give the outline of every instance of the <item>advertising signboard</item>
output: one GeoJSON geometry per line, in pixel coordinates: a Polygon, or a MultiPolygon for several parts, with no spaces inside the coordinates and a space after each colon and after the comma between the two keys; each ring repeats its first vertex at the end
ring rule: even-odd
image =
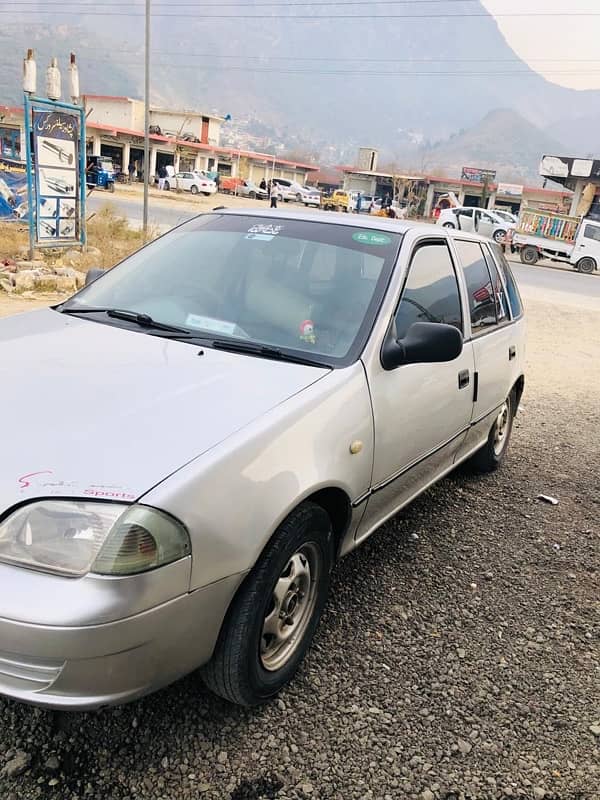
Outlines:
{"type": "Polygon", "coordinates": [[[539,172],[542,177],[564,179],[571,177],[578,178],[589,178],[595,181],[600,180],[600,160],[594,159],[585,159],[548,155],[544,155],[541,162],[539,172]]]}
{"type": "Polygon", "coordinates": [[[33,202],[29,204],[35,212],[31,219],[30,224],[36,246],[63,246],[84,242],[85,232],[83,222],[85,211],[85,139],[83,110],[79,107],[57,102],[34,99],[26,100],[25,114],[28,157],[28,168],[29,188],[33,202]]]}
{"type": "Polygon", "coordinates": [[[487,178],[487,182],[493,182],[496,177],[496,171],[493,170],[469,167],[462,167],[461,180],[476,183],[484,183],[487,178]]]}

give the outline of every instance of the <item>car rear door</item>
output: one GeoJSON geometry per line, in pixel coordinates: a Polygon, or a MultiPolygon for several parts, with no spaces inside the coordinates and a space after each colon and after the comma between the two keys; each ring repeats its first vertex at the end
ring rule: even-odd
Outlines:
{"type": "Polygon", "coordinates": [[[464,444],[465,452],[487,435],[493,424],[495,417],[519,376],[518,371],[523,357],[524,341],[512,317],[503,281],[487,244],[482,242],[454,239],[453,246],[463,270],[468,297],[467,317],[470,323],[470,335],[472,343],[475,369],[473,393],[473,413],[469,435],[464,444]]]}
{"type": "Polygon", "coordinates": [[[471,208],[460,208],[453,213],[455,213],[459,230],[468,232],[472,232],[474,228],[473,209],[471,208]]]}
{"type": "MultiPolygon", "coordinates": [[[[368,355],[366,366],[372,397],[375,431],[375,451],[373,473],[373,490],[361,530],[366,531],[376,521],[386,517],[417,494],[430,482],[453,465],[455,455],[468,431],[472,415],[474,362],[471,342],[467,340],[460,356],[451,362],[437,363],[405,364],[391,370],[383,369],[379,349],[375,355],[368,355]]],[[[412,323],[422,321],[440,322],[453,325],[464,333],[463,320],[469,310],[463,310],[466,299],[457,279],[456,268],[446,237],[429,236],[416,241],[409,255],[408,273],[390,326],[394,338],[403,338],[412,323]]]]}

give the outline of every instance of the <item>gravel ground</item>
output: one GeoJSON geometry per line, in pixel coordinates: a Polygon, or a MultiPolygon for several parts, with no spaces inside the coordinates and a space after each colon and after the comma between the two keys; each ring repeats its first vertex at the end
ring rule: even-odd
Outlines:
{"type": "Polygon", "coordinates": [[[55,714],[0,699],[0,800],[52,799],[132,800],[336,798],[340,800],[545,798],[549,800],[600,799],[600,516],[598,408],[600,397],[600,314],[528,300],[530,332],[527,388],[507,463],[496,476],[474,478],[464,469],[430,490],[338,566],[330,602],[312,650],[294,683],[273,703],[257,710],[239,710],[209,695],[194,675],[141,702],[95,714],[55,714]],[[561,501],[555,507],[536,499],[541,492],[561,501]]]}

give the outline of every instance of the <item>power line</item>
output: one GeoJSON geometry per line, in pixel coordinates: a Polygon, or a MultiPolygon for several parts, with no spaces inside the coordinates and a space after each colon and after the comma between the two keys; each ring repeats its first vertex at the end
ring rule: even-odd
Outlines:
{"type": "MultiPolygon", "coordinates": [[[[299,69],[267,67],[231,66],[218,67],[208,66],[203,70],[199,65],[155,61],[154,66],[158,67],[182,69],[192,69],[196,71],[217,72],[242,71],[247,72],[279,74],[320,75],[358,76],[420,77],[428,76],[479,77],[515,76],[540,75],[530,70],[488,71],[449,71],[445,70],[416,72],[407,70],[401,71],[389,71],[339,70],[299,69]]],[[[545,74],[565,76],[591,76],[600,74],[600,69],[583,71],[571,70],[548,70],[545,74]]],[[[123,66],[143,67],[142,63],[138,61],[126,61],[116,58],[108,59],[92,58],[88,60],[94,63],[116,63],[123,66]]]]}
{"type": "MultiPolygon", "coordinates": [[[[563,17],[592,18],[600,17],[600,12],[594,11],[534,11],[493,13],[481,12],[418,14],[328,14],[301,15],[253,14],[220,14],[216,15],[179,13],[153,12],[152,17],[185,19],[190,18],[196,18],[202,21],[219,19],[230,20],[273,20],[280,19],[289,21],[352,20],[422,19],[507,18],[559,18],[563,17]]],[[[103,16],[137,18],[143,17],[144,13],[100,11],[96,8],[92,11],[87,11],[81,16],[103,16]]],[[[37,16],[43,15],[56,14],[57,10],[51,11],[35,10],[31,9],[19,13],[37,16]]],[[[4,10],[0,10],[0,14],[9,14],[14,15],[14,8],[4,10]]]]}
{"type": "MultiPolygon", "coordinates": [[[[245,55],[210,53],[201,53],[160,50],[160,56],[179,56],[183,58],[221,59],[278,61],[291,62],[300,61],[341,63],[345,62],[360,63],[438,64],[453,63],[480,63],[521,64],[525,61],[539,63],[595,63],[600,64],[600,58],[549,58],[523,59],[519,58],[505,59],[477,58],[412,58],[398,59],[394,58],[342,57],[329,57],[325,56],[313,57],[299,56],[245,55]]],[[[119,53],[124,53],[128,55],[141,55],[141,49],[127,49],[119,48],[119,53]]],[[[91,47],[85,46],[86,51],[106,52],[106,47],[91,47]]]]}

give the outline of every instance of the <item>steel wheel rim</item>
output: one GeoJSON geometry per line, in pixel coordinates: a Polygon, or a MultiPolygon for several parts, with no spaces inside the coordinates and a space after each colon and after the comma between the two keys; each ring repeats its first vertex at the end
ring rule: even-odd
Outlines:
{"type": "Polygon", "coordinates": [[[319,551],[315,543],[306,543],[289,558],[274,586],[264,618],[259,645],[262,666],[268,671],[280,670],[293,656],[302,640],[313,614],[317,599],[317,588],[322,567],[319,551]]]}
{"type": "Polygon", "coordinates": [[[496,420],[494,428],[494,433],[493,446],[494,452],[498,457],[502,452],[506,445],[508,435],[510,420],[510,409],[508,401],[505,401],[496,420]]]}
{"type": "Polygon", "coordinates": [[[497,244],[503,244],[506,238],[506,235],[504,231],[496,231],[496,232],[493,237],[497,244]]]}

